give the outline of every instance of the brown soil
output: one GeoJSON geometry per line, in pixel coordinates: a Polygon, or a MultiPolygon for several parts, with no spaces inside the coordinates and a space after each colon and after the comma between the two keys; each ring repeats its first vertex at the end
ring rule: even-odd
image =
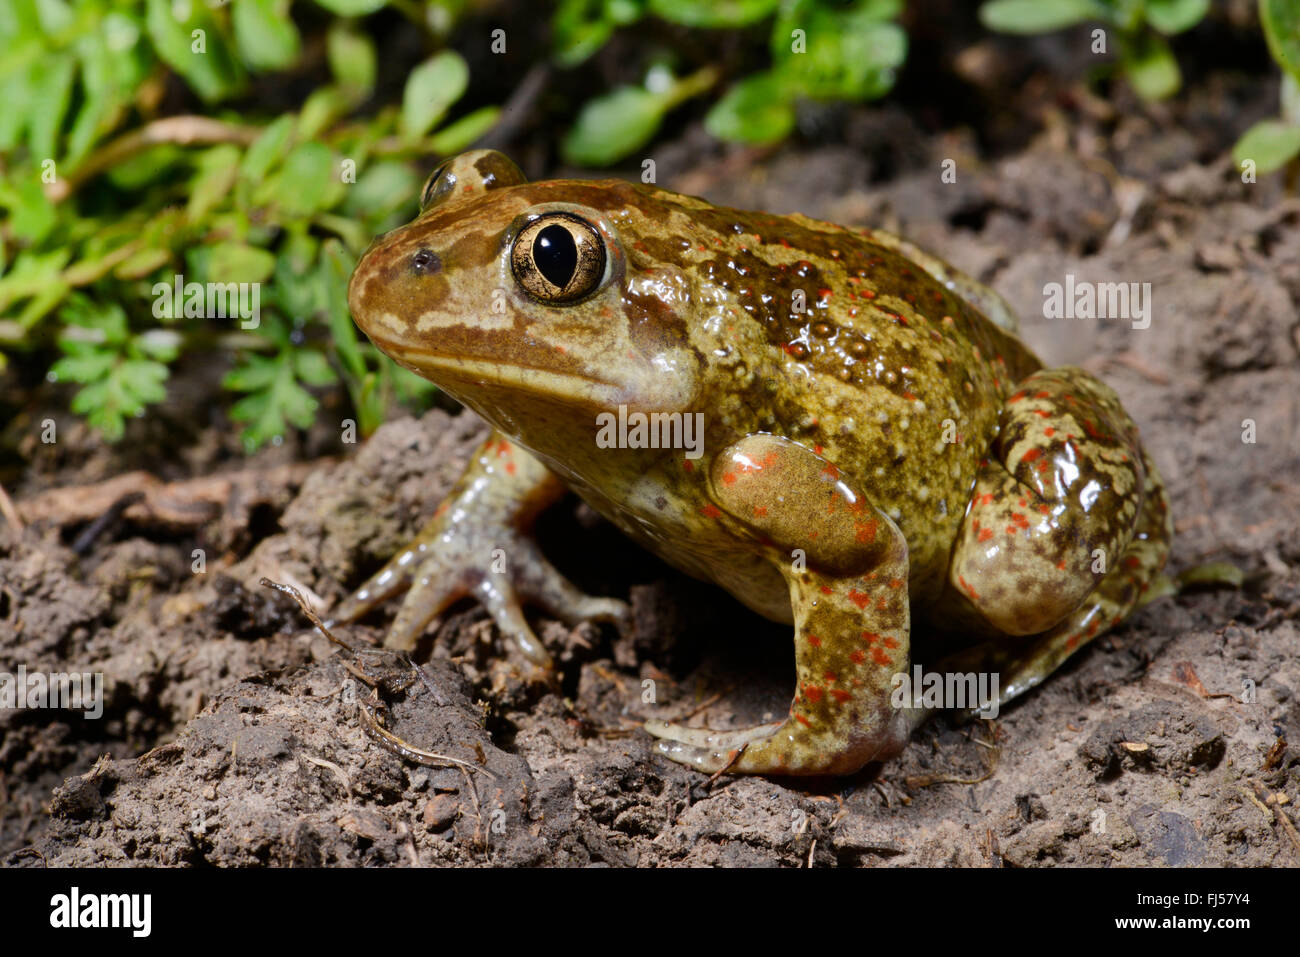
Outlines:
{"type": "MultiPolygon", "coordinates": [[[[759,620],[716,590],[684,578],[636,549],[574,499],[544,518],[539,535],[555,562],[588,591],[631,598],[637,613],[632,634],[536,619],[559,664],[550,682],[532,677],[479,608],[466,602],[441,620],[422,655],[428,679],[392,701],[392,728],[406,740],[486,769],[423,768],[377,747],[363,731],[356,699],[363,691],[289,600],[256,584],[262,576],[300,586],[324,603],[336,601],[410,537],[449,487],[484,426],[443,410],[390,422],[366,443],[305,473],[280,469],[275,488],[241,489],[218,515],[186,521],[141,509],[121,515],[82,556],[68,547],[78,531],[48,518],[19,535],[0,522],[0,671],[102,671],[106,716],[97,722],[36,710],[0,713],[0,859],[15,864],[136,864],[1093,865],[1294,865],[1299,863],[1300,695],[1300,202],[1286,197],[1278,177],[1243,185],[1226,160],[1225,120],[1235,107],[1213,88],[1194,93],[1180,122],[1133,111],[1107,120],[1106,140],[1053,123],[1024,149],[992,162],[964,135],[926,140],[897,109],[862,110],[851,143],[885,136],[911,173],[876,184],[871,150],[827,147],[679,165],[672,150],[691,155],[691,133],[659,158],[665,184],[723,203],[893,228],[996,286],[1022,314],[1025,338],[1049,364],[1083,363],[1118,389],[1169,484],[1177,527],[1171,571],[1227,560],[1246,573],[1242,586],[1189,589],[1146,607],[988,725],[936,721],[918,732],[902,758],[851,779],[813,783],[725,777],[715,782],[652,756],[636,719],[694,711],[714,726],[749,723],[785,709],[793,681],[788,630],[759,620]],[[1072,272],[1087,280],[1153,283],[1153,324],[1042,319],[1042,285],[1072,272]],[[958,183],[937,186],[942,158],[957,160],[958,183]],[[656,680],[659,708],[641,703],[642,679],[656,680]],[[206,549],[206,572],[191,573],[193,548],[206,549]],[[1242,442],[1245,419],[1254,420],[1256,442],[1242,442]]],[[[22,511],[49,485],[96,481],[141,465],[141,447],[77,455],[76,432],[57,470],[35,468],[16,498],[22,511]]],[[[215,436],[165,479],[204,475],[233,439],[215,436]]],[[[239,466],[265,469],[320,454],[311,437],[239,466]]],[[[388,618],[379,615],[346,635],[378,641],[388,618]]]]}

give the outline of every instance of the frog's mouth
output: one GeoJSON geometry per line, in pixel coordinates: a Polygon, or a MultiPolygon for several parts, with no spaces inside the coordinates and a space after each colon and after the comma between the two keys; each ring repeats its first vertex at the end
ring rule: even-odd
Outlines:
{"type": "Polygon", "coordinates": [[[492,358],[441,354],[423,346],[413,348],[370,334],[371,342],[401,366],[433,382],[449,394],[470,404],[486,390],[494,393],[511,392],[559,400],[569,405],[588,406],[595,411],[611,408],[627,402],[625,389],[607,381],[570,371],[560,371],[492,358]]]}

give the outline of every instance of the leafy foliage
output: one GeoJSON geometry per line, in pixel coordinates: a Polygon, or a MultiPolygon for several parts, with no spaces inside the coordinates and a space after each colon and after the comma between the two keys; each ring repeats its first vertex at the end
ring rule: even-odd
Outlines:
{"type": "Polygon", "coordinates": [[[1275,171],[1300,160],[1300,0],[1259,0],[1260,21],[1272,56],[1282,69],[1280,118],[1261,120],[1246,131],[1234,146],[1233,155],[1238,166],[1254,161],[1256,172],[1264,174],[1275,171]]]}
{"type": "MultiPolygon", "coordinates": [[[[893,21],[901,12],[902,0],[720,0],[704,4],[694,0],[563,0],[554,18],[555,55],[559,64],[573,66],[592,56],[617,29],[650,15],[684,26],[706,29],[741,29],[771,18],[770,43],[773,66],[741,79],[716,102],[706,117],[706,128],[718,138],[734,142],[769,143],[784,139],[795,126],[795,105],[799,99],[865,101],[887,94],[907,53],[906,33],[893,21]]],[[[653,137],[666,113],[679,104],[710,89],[717,81],[717,71],[708,67],[683,78],[674,77],[665,64],[653,64],[642,87],[623,87],[597,97],[585,106],[562,146],[567,161],[604,166],[632,154],[653,137]]]]}
{"type": "MultiPolygon", "coordinates": [[[[445,122],[469,84],[466,64],[455,51],[436,52],[407,79],[403,100],[360,118],[358,110],[374,93],[378,58],[373,42],[353,19],[326,20],[324,43],[330,76],[297,101],[276,90],[288,112],[279,113],[260,104],[275,84],[268,73],[304,69],[305,43],[287,0],[6,0],[0,7],[0,206],[0,369],[16,355],[58,347],[50,378],[80,384],[72,407],[111,440],[122,437],[125,420],[164,400],[171,365],[190,349],[227,347],[237,359],[225,385],[246,395],[231,409],[250,448],[309,423],[317,402],[308,390],[344,381],[364,431],[377,425],[393,392],[414,393],[413,379],[359,340],[346,307],[346,279],[370,237],[409,219],[429,156],[458,152],[493,125],[499,111],[487,107],[445,122]],[[243,328],[236,317],[172,313],[153,289],[181,274],[185,283],[261,283],[263,314],[256,328],[243,328]],[[191,112],[168,116],[162,105],[188,100],[191,112]]],[[[318,0],[323,10],[354,18],[384,7],[387,0],[318,0]]],[[[460,2],[427,4],[449,23],[460,2]]],[[[431,47],[439,40],[416,15],[431,47]]]]}
{"type": "Polygon", "coordinates": [[[1179,66],[1165,38],[1189,30],[1201,21],[1210,10],[1210,0],[988,0],[980,7],[980,19],[985,26],[994,31],[1017,34],[1047,33],[1086,22],[1104,23],[1115,31],[1120,68],[1130,85],[1143,99],[1153,101],[1164,99],[1177,92],[1182,82],[1179,66]]]}

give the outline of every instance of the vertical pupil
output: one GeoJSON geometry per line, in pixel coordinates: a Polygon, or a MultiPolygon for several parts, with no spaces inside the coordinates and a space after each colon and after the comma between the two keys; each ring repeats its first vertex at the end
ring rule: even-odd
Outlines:
{"type": "Polygon", "coordinates": [[[560,289],[565,289],[575,273],[578,259],[576,244],[569,230],[559,225],[550,225],[541,230],[534,241],[533,258],[538,269],[547,280],[560,289]]]}

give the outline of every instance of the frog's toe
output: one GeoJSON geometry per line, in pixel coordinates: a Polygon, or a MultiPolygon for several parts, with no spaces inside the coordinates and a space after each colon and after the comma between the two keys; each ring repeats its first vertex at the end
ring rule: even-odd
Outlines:
{"type": "Polygon", "coordinates": [[[718,731],[706,728],[693,728],[674,723],[652,720],[644,724],[646,732],[661,739],[656,746],[657,750],[676,760],[670,746],[674,743],[697,749],[725,752],[738,748],[758,738],[769,735],[781,726],[781,721],[738,730],[718,731]]]}
{"type": "Polygon", "coordinates": [[[715,731],[705,728],[691,728],[664,722],[650,721],[644,726],[647,732],[661,739],[654,743],[654,750],[664,757],[707,774],[715,774],[727,770],[734,770],[750,745],[768,738],[781,726],[781,722],[732,731],[715,731]]]}

